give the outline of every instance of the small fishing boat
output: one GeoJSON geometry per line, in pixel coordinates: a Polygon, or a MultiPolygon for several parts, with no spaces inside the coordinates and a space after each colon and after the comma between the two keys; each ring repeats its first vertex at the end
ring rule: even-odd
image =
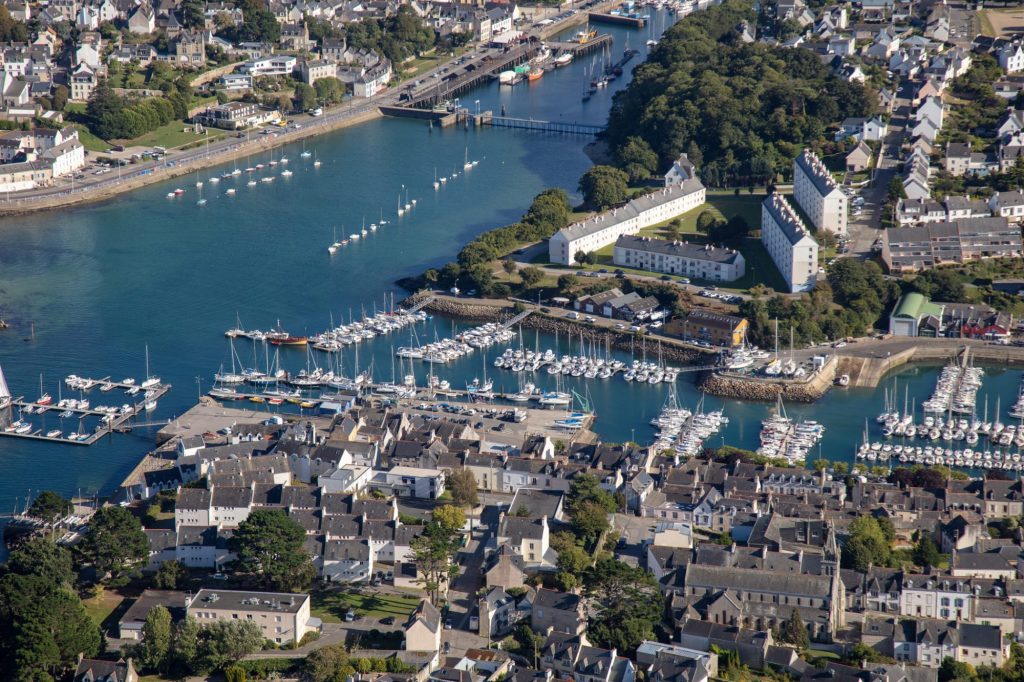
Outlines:
{"type": "Polygon", "coordinates": [[[234,188],[231,188],[225,191],[226,195],[231,196],[235,195],[236,191],[234,188]]]}

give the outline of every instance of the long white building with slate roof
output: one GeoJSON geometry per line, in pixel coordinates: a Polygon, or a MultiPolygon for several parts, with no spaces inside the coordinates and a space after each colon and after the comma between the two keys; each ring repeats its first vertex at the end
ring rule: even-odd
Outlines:
{"type": "Polygon", "coordinates": [[[572,224],[552,236],[549,241],[549,262],[569,265],[576,262],[576,254],[580,252],[590,253],[613,243],[622,235],[633,235],[643,228],[652,226],[703,205],[706,199],[706,189],[697,178],[687,178],[681,182],[639,197],[620,207],[593,216],[584,221],[572,224]]]}
{"type": "Polygon", "coordinates": [[[816,230],[827,230],[839,236],[848,235],[848,203],[847,198],[817,155],[809,149],[805,149],[794,162],[793,197],[812,223],[816,230]]]}
{"type": "Polygon", "coordinates": [[[801,219],[782,195],[774,193],[765,199],[762,205],[762,242],[785,281],[790,292],[808,291],[813,288],[817,280],[818,264],[818,245],[804,225],[801,219]]]}

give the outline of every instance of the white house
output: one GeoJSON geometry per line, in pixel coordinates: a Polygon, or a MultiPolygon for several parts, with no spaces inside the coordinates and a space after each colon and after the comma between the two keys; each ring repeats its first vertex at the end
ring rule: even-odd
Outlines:
{"type": "Polygon", "coordinates": [[[397,496],[404,497],[415,497],[423,499],[436,499],[444,493],[445,487],[445,475],[443,471],[422,468],[403,466],[397,466],[388,471],[377,472],[370,486],[386,487],[392,489],[397,496]]]}
{"type": "Polygon", "coordinates": [[[366,69],[355,81],[353,85],[353,92],[354,96],[364,98],[369,98],[386,89],[392,77],[392,66],[390,60],[384,59],[372,67],[366,69]]]}
{"type": "Polygon", "coordinates": [[[1008,43],[999,49],[996,54],[999,65],[1006,73],[1015,73],[1024,70],[1024,50],[1020,43],[1008,43]]]}
{"type": "Polygon", "coordinates": [[[762,242],[785,281],[790,292],[807,291],[813,288],[817,280],[818,262],[818,245],[803,224],[800,218],[784,198],[779,193],[773,193],[762,202],[762,242]]]}
{"type": "Polygon", "coordinates": [[[621,235],[634,235],[642,228],[654,225],[703,205],[706,199],[706,190],[699,180],[689,179],[682,182],[634,199],[623,206],[596,215],[562,229],[549,239],[549,258],[551,262],[569,265],[575,263],[577,253],[583,252],[588,253],[614,243],[621,235]]]}
{"type": "Polygon", "coordinates": [[[684,276],[716,282],[731,282],[745,275],[745,258],[737,250],[706,244],[695,244],[682,241],[671,241],[638,236],[623,235],[614,243],[613,264],[618,266],[684,276]]]}
{"type": "Polygon", "coordinates": [[[811,149],[805,149],[794,162],[793,198],[810,219],[816,230],[826,230],[840,236],[848,234],[848,198],[816,154],[811,149]]]}

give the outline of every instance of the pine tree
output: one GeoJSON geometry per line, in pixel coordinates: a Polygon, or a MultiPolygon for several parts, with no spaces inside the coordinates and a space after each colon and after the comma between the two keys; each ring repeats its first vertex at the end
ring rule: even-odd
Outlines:
{"type": "Polygon", "coordinates": [[[791,615],[785,626],[784,633],[785,640],[796,647],[799,650],[804,650],[808,648],[810,643],[807,630],[798,611],[795,607],[791,613],[791,615]]]}

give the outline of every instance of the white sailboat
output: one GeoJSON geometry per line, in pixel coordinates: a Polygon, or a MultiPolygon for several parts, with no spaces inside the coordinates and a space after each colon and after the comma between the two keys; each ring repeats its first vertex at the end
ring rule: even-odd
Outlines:
{"type": "Polygon", "coordinates": [[[440,184],[437,178],[436,168],[435,166],[434,173],[433,187],[435,191],[439,189],[440,185],[440,184]]]}
{"type": "Polygon", "coordinates": [[[317,168],[321,166],[321,162],[319,159],[315,157],[314,159],[313,166],[317,168]]]}
{"type": "Polygon", "coordinates": [[[468,156],[468,147],[465,148],[464,163],[464,170],[468,170],[472,168],[473,164],[469,161],[468,156]]]}
{"type": "Polygon", "coordinates": [[[12,401],[12,397],[7,384],[1,366],[0,369],[0,409],[8,407],[12,401]]]}
{"type": "Polygon", "coordinates": [[[311,156],[311,152],[305,149],[305,141],[303,141],[303,150],[300,155],[301,158],[308,158],[311,156]]]}
{"type": "Polygon", "coordinates": [[[405,212],[405,208],[403,208],[401,200],[401,193],[398,198],[397,207],[397,215],[401,218],[405,212]]]}
{"type": "Polygon", "coordinates": [[[334,240],[328,248],[329,254],[333,255],[338,249],[342,245],[337,241],[336,226],[334,229],[334,240]]]}
{"type": "Polygon", "coordinates": [[[143,390],[160,384],[160,378],[156,376],[150,375],[149,363],[148,346],[147,344],[145,351],[146,379],[139,385],[143,390]]]}

